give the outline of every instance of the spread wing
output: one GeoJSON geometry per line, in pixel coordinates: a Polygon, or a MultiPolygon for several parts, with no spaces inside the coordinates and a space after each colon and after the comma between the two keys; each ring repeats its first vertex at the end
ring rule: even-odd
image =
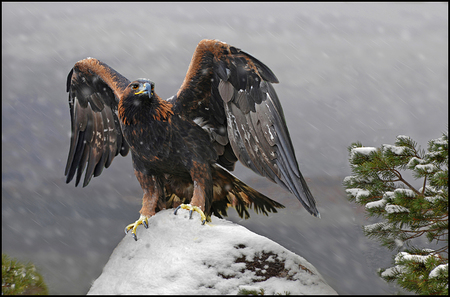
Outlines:
{"type": "Polygon", "coordinates": [[[319,216],[314,199],[299,169],[281,105],[277,95],[271,83],[278,83],[278,79],[268,67],[252,56],[228,44],[215,40],[202,40],[198,45],[193,56],[185,79],[176,96],[172,100],[175,112],[193,120],[203,128],[210,133],[219,156],[218,163],[229,170],[233,170],[236,160],[240,161],[255,172],[282,186],[294,194],[311,214],[319,216]]]}
{"type": "Polygon", "coordinates": [[[120,96],[123,91],[130,82],[125,78],[107,65],[93,58],[87,58],[76,63],[67,78],[67,92],[69,92],[69,103],[71,119],[71,135],[70,148],[65,171],[66,183],[70,182],[76,173],[76,186],[77,186],[86,167],[83,187],[87,186],[92,176],[100,175],[104,167],[109,167],[114,157],[120,153],[123,157],[127,154],[129,149],[128,145],[123,138],[119,120],[116,114],[120,96]]]}

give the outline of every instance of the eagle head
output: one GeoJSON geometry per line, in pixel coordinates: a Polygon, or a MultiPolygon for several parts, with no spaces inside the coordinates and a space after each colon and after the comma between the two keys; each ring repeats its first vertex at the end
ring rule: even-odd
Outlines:
{"type": "Polygon", "coordinates": [[[163,121],[168,121],[171,115],[173,115],[172,104],[161,99],[154,91],[154,82],[146,79],[139,79],[130,83],[122,95],[118,107],[118,111],[119,117],[125,125],[129,125],[141,123],[148,123],[152,120],[163,121]]]}
{"type": "Polygon", "coordinates": [[[129,88],[131,89],[131,93],[132,95],[141,97],[142,96],[148,96],[148,98],[152,98],[154,95],[154,82],[151,81],[146,79],[139,79],[135,81],[134,81],[129,84],[129,88]]]}

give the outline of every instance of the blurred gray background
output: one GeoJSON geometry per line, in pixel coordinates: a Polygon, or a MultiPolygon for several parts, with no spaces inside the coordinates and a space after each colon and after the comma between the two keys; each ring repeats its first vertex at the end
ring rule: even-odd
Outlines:
{"type": "Polygon", "coordinates": [[[2,3],[2,251],[20,259],[33,261],[43,274],[52,294],[86,294],[93,280],[98,277],[113,249],[124,236],[123,227],[138,218],[142,191],[133,173],[130,156],[116,158],[111,166],[85,188],[75,188],[73,183],[65,185],[64,168],[69,147],[70,119],[65,86],[67,74],[76,61],[90,56],[100,59],[131,80],[145,76],[156,83],[156,92],[164,99],[175,94],[182,82],[196,45],[203,38],[219,39],[247,51],[269,66],[281,81],[275,87],[282,103],[300,168],[315,196],[322,219],[311,217],[293,196],[239,165],[234,173],[244,181],[288,207],[269,217],[254,214],[245,222],[231,209],[229,219],[272,239],[311,262],[339,294],[390,294],[399,290],[377,278],[376,269],[390,266],[392,253],[363,236],[360,225],[369,223],[362,208],[348,202],[341,184],[344,177],[350,175],[347,148],[352,142],[360,141],[366,146],[379,146],[384,143],[393,143],[398,134],[409,135],[425,148],[428,140],[439,137],[448,127],[448,3],[35,3],[2,3]]]}

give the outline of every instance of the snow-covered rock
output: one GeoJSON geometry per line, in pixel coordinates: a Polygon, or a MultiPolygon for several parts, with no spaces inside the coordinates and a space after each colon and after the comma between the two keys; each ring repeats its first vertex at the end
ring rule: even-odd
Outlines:
{"type": "Polygon", "coordinates": [[[180,209],[177,215],[173,215],[173,210],[162,210],[149,220],[149,228],[138,227],[137,233],[138,241],[134,240],[130,234],[126,235],[113,252],[101,275],[94,282],[88,294],[237,294],[240,289],[253,289],[259,292],[262,287],[265,294],[285,293],[296,294],[336,294],[312,265],[303,258],[265,237],[258,235],[239,225],[213,216],[212,222],[202,226],[198,214],[194,212],[193,219],[188,219],[188,211],[180,209]]]}

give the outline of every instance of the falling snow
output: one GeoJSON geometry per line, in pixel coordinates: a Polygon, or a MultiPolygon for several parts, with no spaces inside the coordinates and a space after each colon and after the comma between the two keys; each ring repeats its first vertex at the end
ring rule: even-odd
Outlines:
{"type": "MultiPolygon", "coordinates": [[[[116,156],[110,167],[106,169],[85,188],[65,184],[64,171],[70,140],[70,117],[65,81],[73,64],[87,57],[97,57],[128,78],[148,77],[158,83],[158,93],[163,99],[175,95],[182,83],[196,44],[203,38],[219,38],[255,56],[273,70],[281,83],[273,85],[279,97],[300,168],[312,191],[322,215],[320,222],[310,219],[295,202],[270,218],[252,218],[245,222],[233,218],[241,224],[251,224],[256,233],[276,237],[279,243],[310,259],[334,289],[343,294],[377,294],[396,293],[396,289],[379,280],[374,271],[389,259],[381,247],[368,248],[368,242],[361,232],[355,232],[355,226],[366,223],[355,206],[347,201],[340,181],[350,173],[347,146],[356,141],[377,147],[399,135],[410,135],[422,145],[448,127],[448,3],[261,3],[256,6],[252,3],[143,3],[137,10],[127,3],[87,3],[3,2],[2,10],[2,250],[11,254],[22,255],[39,265],[47,278],[51,294],[84,294],[107,260],[105,251],[114,249],[121,237],[118,233],[140,209],[142,193],[133,171],[130,157],[116,156]]],[[[290,202],[292,197],[265,180],[258,185],[272,198],[290,202]]],[[[246,182],[256,180],[239,163],[234,173],[246,182]]],[[[436,189],[427,189],[428,200],[443,199],[436,189]]],[[[362,197],[367,193],[355,191],[362,197]]]]}

